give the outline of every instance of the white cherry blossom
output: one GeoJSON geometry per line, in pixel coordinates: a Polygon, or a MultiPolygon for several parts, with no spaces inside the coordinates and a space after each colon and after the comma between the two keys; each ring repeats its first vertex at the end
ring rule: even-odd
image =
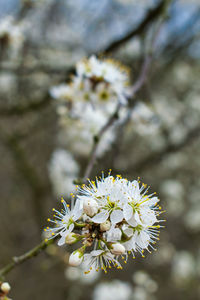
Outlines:
{"type": "Polygon", "coordinates": [[[81,264],[86,273],[93,269],[97,270],[101,269],[105,271],[112,266],[122,269],[122,267],[118,260],[121,255],[126,263],[130,253],[135,257],[135,253],[140,253],[144,258],[144,250],[150,251],[154,249],[154,245],[159,239],[159,230],[162,226],[158,224],[163,221],[158,218],[162,212],[161,207],[157,204],[159,200],[154,194],[147,195],[148,189],[143,183],[141,186],[139,180],[130,181],[122,178],[119,174],[115,177],[109,173],[107,177],[102,176],[94,181],[88,180],[89,184],[83,184],[77,191],[76,200],[74,208],[70,211],[64,201],[64,211],[60,212],[56,211],[56,227],[53,229],[49,229],[53,235],[61,235],[58,245],[66,243],[70,244],[78,242],[82,243],[82,247],[75,251],[70,257],[70,263],[74,265],[81,264]]]}
{"type": "Polygon", "coordinates": [[[73,206],[71,210],[70,209],[63,198],[61,201],[63,205],[64,209],[63,208],[62,213],[54,209],[53,210],[55,213],[54,217],[55,219],[54,220],[48,219],[48,221],[54,223],[56,226],[52,228],[48,227],[44,230],[51,233],[52,237],[54,237],[58,235],[62,236],[61,237],[58,242],[59,247],[60,246],[64,244],[66,236],[73,231],[74,227],[74,222],[78,220],[81,217],[82,213],[82,208],[81,210],[79,201],[76,201],[74,207],[73,206]]]}

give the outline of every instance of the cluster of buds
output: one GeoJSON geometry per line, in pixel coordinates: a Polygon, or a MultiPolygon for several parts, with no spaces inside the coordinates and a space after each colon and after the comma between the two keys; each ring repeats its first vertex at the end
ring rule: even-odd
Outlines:
{"type": "Polygon", "coordinates": [[[0,282],[0,300],[12,300],[7,297],[7,296],[10,291],[11,288],[8,282],[0,282]]]}
{"type": "Polygon", "coordinates": [[[69,265],[78,267],[81,263],[87,274],[94,267],[97,271],[101,269],[107,272],[107,268],[116,267],[122,269],[121,259],[126,263],[129,255],[132,255],[134,259],[137,251],[144,257],[144,250],[150,251],[154,249],[154,245],[159,238],[159,230],[162,226],[158,224],[163,221],[157,218],[163,212],[158,204],[159,200],[155,193],[148,195],[147,193],[149,188],[144,184],[140,184],[140,179],[132,181],[124,179],[118,174],[115,178],[109,174],[104,179],[104,175],[95,181],[89,181],[89,185],[83,185],[77,188],[77,194],[72,196],[72,201],[71,210],[67,203],[62,198],[63,208],[60,212],[54,209],[54,220],[47,219],[55,224],[53,228],[46,227],[45,231],[50,234],[48,238],[53,238],[59,235],[58,245],[71,244],[80,244],[80,247],[71,254],[69,258],[69,265]]]}

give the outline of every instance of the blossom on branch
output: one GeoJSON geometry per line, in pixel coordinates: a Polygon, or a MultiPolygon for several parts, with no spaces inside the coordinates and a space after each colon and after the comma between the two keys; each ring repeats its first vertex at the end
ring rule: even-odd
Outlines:
{"type": "MultiPolygon", "coordinates": [[[[70,82],[54,86],[50,90],[50,94],[52,98],[56,100],[57,108],[57,112],[59,116],[59,122],[61,129],[61,140],[68,148],[68,150],[82,156],[87,155],[91,150],[95,136],[97,136],[110,117],[114,114],[118,105],[122,106],[126,104],[126,100],[129,82],[129,73],[126,67],[122,66],[117,61],[106,59],[98,59],[94,56],[89,57],[91,58],[81,60],[76,66],[76,74],[72,76],[70,82]]],[[[115,126],[111,126],[105,133],[101,140],[97,154],[98,157],[105,153],[110,147],[115,138],[115,126]]]]}
{"type": "Polygon", "coordinates": [[[72,253],[68,262],[75,267],[82,264],[87,274],[94,267],[97,271],[101,269],[107,272],[107,269],[113,267],[122,268],[120,260],[122,259],[126,263],[130,253],[134,259],[137,252],[144,258],[144,250],[151,252],[157,240],[159,240],[159,230],[162,226],[158,223],[165,221],[159,219],[159,215],[163,212],[159,204],[159,200],[155,193],[147,194],[149,188],[144,184],[140,184],[140,179],[132,181],[124,179],[119,175],[115,177],[109,173],[107,177],[102,176],[94,181],[87,180],[90,184],[79,186],[77,196],[73,195],[73,203],[71,211],[63,199],[64,210],[61,213],[55,210],[55,220],[50,222],[55,222],[55,227],[44,229],[51,232],[53,237],[57,235],[61,237],[58,242],[58,245],[77,243],[82,243],[82,246],[72,253]]]}

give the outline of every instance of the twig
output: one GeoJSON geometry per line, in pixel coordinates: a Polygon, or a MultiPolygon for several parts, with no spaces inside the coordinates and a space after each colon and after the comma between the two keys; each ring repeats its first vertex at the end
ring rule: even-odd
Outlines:
{"type": "Polygon", "coordinates": [[[47,241],[43,241],[35,247],[32,249],[28,251],[22,255],[17,257],[13,257],[11,262],[9,263],[4,267],[0,270],[0,279],[3,279],[3,277],[18,265],[22,264],[24,262],[29,259],[33,258],[33,257],[38,255],[39,253],[47,248],[47,246],[53,242],[52,238],[51,240],[47,241]]]}
{"type": "Polygon", "coordinates": [[[106,48],[103,52],[106,53],[116,50],[119,47],[124,43],[128,41],[135,36],[143,33],[149,25],[151,23],[162,13],[164,8],[165,8],[166,2],[169,0],[162,0],[155,8],[150,10],[147,14],[146,16],[139,26],[131,31],[119,40],[115,41],[106,48]]]}
{"type": "Polygon", "coordinates": [[[85,183],[90,175],[96,160],[100,142],[102,137],[105,133],[115,122],[118,118],[118,114],[121,106],[120,102],[117,106],[115,111],[108,120],[107,122],[102,128],[99,132],[94,138],[94,142],[90,157],[89,161],[84,174],[83,178],[83,182],[85,183]]]}
{"type": "MultiPolygon", "coordinates": [[[[141,89],[145,82],[148,74],[149,68],[153,59],[153,55],[156,41],[160,31],[160,23],[156,31],[152,41],[152,45],[147,54],[145,58],[139,75],[138,78],[130,90],[129,96],[131,96],[131,99],[129,99],[129,104],[130,108],[134,104],[133,100],[138,91],[141,89]]],[[[116,110],[105,125],[100,131],[98,135],[94,137],[94,144],[91,153],[90,157],[85,173],[83,177],[83,182],[85,183],[90,175],[96,160],[100,141],[105,132],[112,126],[118,117],[118,115],[121,105],[119,104],[116,109],[116,110]]],[[[156,15],[158,14],[157,10],[161,13],[162,13],[161,17],[165,18],[166,14],[166,8],[167,8],[166,4],[170,5],[168,4],[172,1],[170,0],[169,0],[160,3],[159,8],[159,11],[157,6],[156,15]]],[[[128,110],[127,120],[124,122],[128,121],[128,120],[130,116],[130,112],[128,110]]],[[[148,14],[151,15],[152,18],[152,12],[148,14]]],[[[148,17],[148,24],[149,22],[149,18],[151,17],[148,17]]],[[[155,15],[155,10],[154,13],[155,15]]]]}

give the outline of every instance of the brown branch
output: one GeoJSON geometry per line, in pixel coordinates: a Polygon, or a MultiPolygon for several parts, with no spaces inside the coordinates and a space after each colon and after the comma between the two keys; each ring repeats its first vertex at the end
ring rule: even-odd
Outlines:
{"type": "Polygon", "coordinates": [[[169,1],[165,0],[163,0],[153,9],[149,10],[149,11],[144,19],[137,28],[135,28],[123,37],[112,43],[105,49],[104,49],[103,53],[107,53],[113,51],[114,51],[118,48],[123,44],[128,41],[135,36],[142,34],[144,34],[143,33],[149,25],[151,23],[161,14],[162,14],[164,7],[165,9],[166,3],[169,1]]]}
{"type": "Polygon", "coordinates": [[[32,249],[28,251],[22,255],[17,257],[13,257],[11,262],[9,263],[4,267],[0,270],[0,279],[2,279],[3,281],[4,276],[17,266],[39,254],[39,253],[47,248],[47,246],[53,242],[52,238],[51,240],[47,241],[43,241],[35,247],[32,249]]]}
{"type": "Polygon", "coordinates": [[[94,142],[90,157],[83,177],[83,182],[85,183],[90,175],[92,171],[94,165],[96,161],[100,142],[103,136],[106,132],[115,122],[118,118],[118,114],[121,106],[121,104],[119,103],[116,108],[115,112],[111,115],[107,122],[102,128],[99,132],[94,138],[94,142]]]}
{"type": "MultiPolygon", "coordinates": [[[[152,45],[145,57],[144,62],[141,68],[138,78],[134,84],[131,88],[129,92],[130,99],[129,100],[129,106],[130,108],[127,114],[127,118],[125,118],[125,122],[120,126],[124,126],[128,121],[130,117],[130,110],[133,108],[134,104],[134,97],[143,86],[146,80],[150,66],[152,62],[155,45],[160,29],[161,22],[159,25],[158,30],[155,31],[155,36],[154,36],[152,41],[152,45]]],[[[112,126],[118,117],[118,114],[121,107],[120,103],[116,109],[116,110],[110,118],[105,125],[100,131],[98,135],[94,137],[94,142],[89,161],[84,174],[83,178],[83,182],[85,183],[90,175],[97,158],[97,155],[100,141],[105,132],[112,126]]],[[[166,8],[166,6],[162,6],[162,12],[163,14],[162,16],[164,19],[165,15],[165,10],[163,11],[164,7],[166,8]]],[[[171,0],[169,0],[168,2],[169,4],[171,0]]],[[[165,3],[166,5],[166,1],[164,1],[165,3]]]]}

